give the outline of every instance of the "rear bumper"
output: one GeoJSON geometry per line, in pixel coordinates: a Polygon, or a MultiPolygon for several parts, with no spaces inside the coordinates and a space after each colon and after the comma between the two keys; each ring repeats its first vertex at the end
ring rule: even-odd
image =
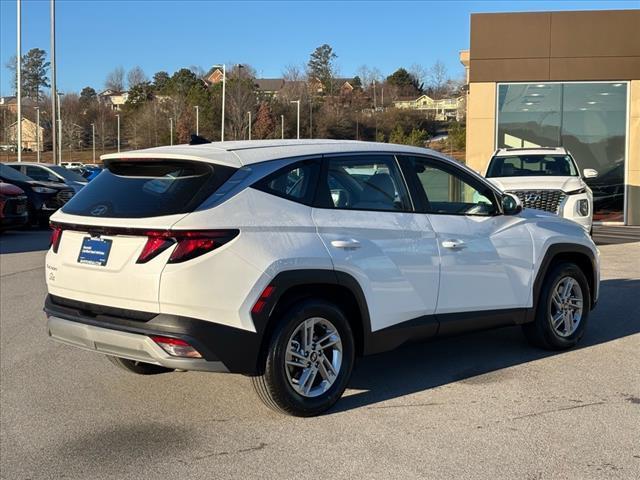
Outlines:
{"type": "Polygon", "coordinates": [[[48,295],[45,301],[44,309],[48,318],[47,326],[49,335],[52,339],[66,344],[100,353],[163,366],[174,369],[238,373],[254,376],[258,371],[258,360],[261,342],[258,334],[207,321],[174,315],[158,314],[127,310],[75,301],[48,295]],[[203,358],[197,359],[170,356],[150,339],[151,335],[167,336],[184,340],[198,350],[203,358]]]}
{"type": "Polygon", "coordinates": [[[148,336],[89,325],[49,315],[47,323],[48,334],[52,339],[65,344],[96,352],[141,362],[159,365],[169,368],[175,369],[220,372],[228,371],[222,362],[203,359],[180,358],[171,356],[151,340],[148,336]]]}

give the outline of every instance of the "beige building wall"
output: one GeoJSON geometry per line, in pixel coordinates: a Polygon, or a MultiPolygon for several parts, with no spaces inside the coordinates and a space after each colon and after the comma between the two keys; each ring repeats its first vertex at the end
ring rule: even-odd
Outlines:
{"type": "Polygon", "coordinates": [[[466,164],[471,168],[482,173],[495,149],[495,134],[496,82],[479,82],[469,84],[467,112],[466,164]]]}
{"type": "Polygon", "coordinates": [[[630,225],[640,225],[640,80],[634,80],[630,82],[629,95],[629,126],[627,168],[628,172],[627,211],[627,223],[630,225]]]}

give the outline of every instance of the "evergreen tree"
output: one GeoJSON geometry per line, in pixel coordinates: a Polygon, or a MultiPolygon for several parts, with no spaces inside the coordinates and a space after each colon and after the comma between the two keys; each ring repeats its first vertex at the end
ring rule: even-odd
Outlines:
{"type": "Polygon", "coordinates": [[[332,47],[328,44],[323,44],[314,51],[311,55],[308,63],[309,77],[310,77],[322,83],[325,93],[332,93],[332,81],[334,77],[334,71],[335,69],[333,63],[337,56],[333,51],[332,47]]]}

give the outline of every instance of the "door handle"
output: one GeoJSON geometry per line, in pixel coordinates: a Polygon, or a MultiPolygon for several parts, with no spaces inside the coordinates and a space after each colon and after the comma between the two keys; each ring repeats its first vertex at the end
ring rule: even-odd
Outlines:
{"type": "Polygon", "coordinates": [[[360,242],[354,239],[342,239],[340,240],[335,240],[331,241],[331,245],[336,248],[349,249],[356,249],[361,247],[361,246],[360,242]]]}
{"type": "Polygon", "coordinates": [[[464,248],[465,248],[466,245],[465,245],[464,241],[456,239],[450,239],[442,241],[442,246],[445,248],[454,250],[458,250],[464,248]]]}

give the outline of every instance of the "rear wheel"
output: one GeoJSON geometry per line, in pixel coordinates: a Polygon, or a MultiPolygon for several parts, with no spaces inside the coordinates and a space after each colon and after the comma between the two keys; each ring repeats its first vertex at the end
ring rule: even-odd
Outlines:
{"type": "Polygon", "coordinates": [[[591,301],[591,294],[587,280],[583,272],[577,265],[570,263],[561,263],[552,268],[546,278],[539,297],[534,322],[523,325],[523,330],[529,342],[533,345],[547,349],[556,350],[566,349],[575,346],[585,333],[591,301]]]}
{"type": "Polygon", "coordinates": [[[140,375],[152,375],[171,372],[175,370],[169,368],[157,365],[136,361],[113,356],[107,355],[107,359],[113,364],[126,371],[140,375]]]}
{"type": "Polygon", "coordinates": [[[321,300],[307,300],[292,307],[281,319],[272,336],[267,356],[263,374],[252,378],[253,385],[260,399],[269,407],[279,412],[304,417],[317,415],[333,406],[343,394],[352,372],[355,351],[352,331],[346,317],[337,306],[321,300]]]}

